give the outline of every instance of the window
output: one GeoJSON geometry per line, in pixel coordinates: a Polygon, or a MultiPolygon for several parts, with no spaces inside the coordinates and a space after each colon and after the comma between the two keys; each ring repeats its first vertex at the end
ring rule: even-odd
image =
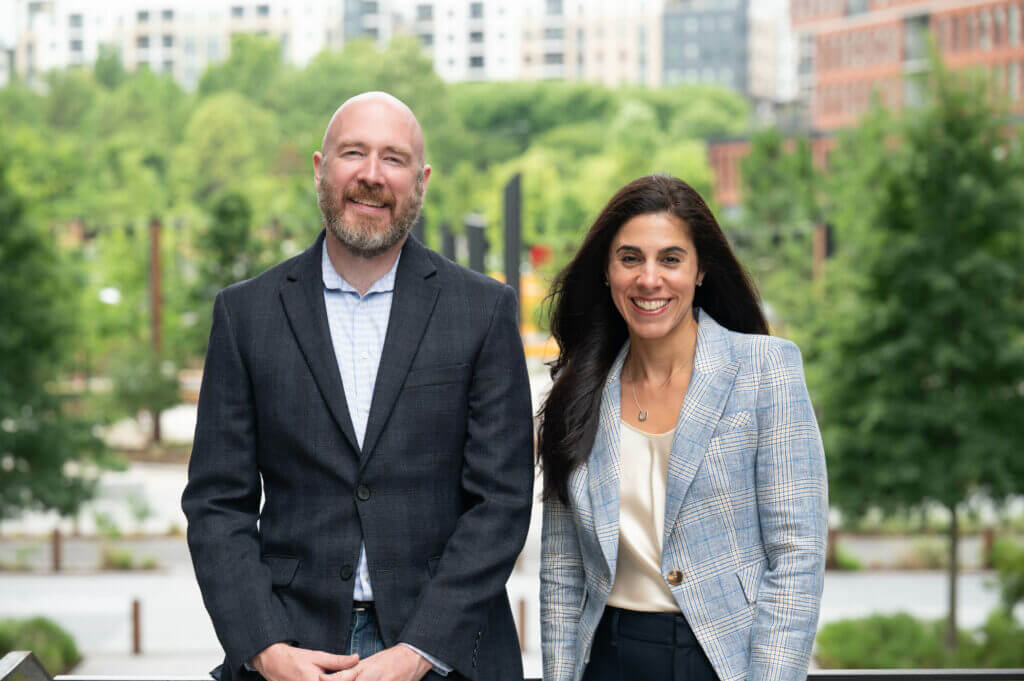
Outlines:
{"type": "Polygon", "coordinates": [[[418,21],[429,21],[433,19],[433,6],[429,4],[418,4],[416,10],[416,17],[418,21]]]}
{"type": "Polygon", "coordinates": [[[83,16],[80,14],[70,14],[69,17],[69,26],[72,28],[79,28],[83,26],[83,16]]]}
{"type": "Polygon", "coordinates": [[[684,51],[685,56],[689,59],[694,60],[699,58],[700,54],[699,46],[695,44],[691,43],[685,46],[684,51]]]}
{"type": "Polygon", "coordinates": [[[379,11],[378,2],[371,0],[363,0],[361,7],[361,14],[377,14],[379,11]]]}
{"type": "Polygon", "coordinates": [[[688,18],[685,23],[685,29],[687,33],[696,33],[698,30],[698,21],[694,18],[688,18]]]}
{"type": "Polygon", "coordinates": [[[469,59],[469,68],[484,68],[484,56],[471,56],[469,59]]]}
{"type": "Polygon", "coordinates": [[[379,35],[378,29],[375,27],[365,29],[364,35],[370,38],[378,39],[379,35]]]}
{"type": "Polygon", "coordinates": [[[425,34],[421,34],[418,36],[421,45],[426,47],[433,46],[433,33],[427,33],[425,34]]]}
{"type": "Polygon", "coordinates": [[[144,23],[148,22],[149,18],[149,11],[138,11],[136,15],[137,23],[144,23]]]}
{"type": "Polygon", "coordinates": [[[545,4],[546,14],[549,15],[554,15],[558,16],[563,14],[563,5],[562,0],[546,0],[545,4]]]}
{"type": "Polygon", "coordinates": [[[69,47],[72,52],[81,52],[83,49],[83,41],[79,39],[75,39],[70,41],[69,47]]]}
{"type": "Polygon", "coordinates": [[[484,39],[484,33],[481,31],[474,31],[469,33],[469,43],[483,43],[484,39]]]}
{"type": "Polygon", "coordinates": [[[561,40],[564,36],[564,32],[562,28],[546,28],[544,31],[544,38],[547,40],[561,40]]]}
{"type": "Polygon", "coordinates": [[[469,15],[471,19],[478,19],[483,18],[484,10],[482,2],[471,2],[469,5],[469,15]]]}
{"type": "Polygon", "coordinates": [[[563,64],[564,62],[564,57],[563,53],[544,53],[544,64],[554,65],[563,64]]]}
{"type": "Polygon", "coordinates": [[[270,12],[270,8],[269,5],[258,5],[256,9],[257,15],[263,17],[269,16],[270,12]]]}
{"type": "Polygon", "coordinates": [[[169,74],[173,73],[174,66],[174,62],[171,60],[165,60],[162,64],[162,69],[163,73],[169,74]]]}
{"type": "Polygon", "coordinates": [[[162,46],[165,48],[172,48],[174,45],[174,39],[173,35],[166,34],[162,36],[162,46]]]}
{"type": "Polygon", "coordinates": [[[149,36],[138,36],[136,40],[136,47],[141,49],[145,49],[149,47],[149,36]]]}
{"type": "Polygon", "coordinates": [[[1021,15],[1020,8],[1015,4],[1009,6],[1009,24],[1008,39],[1011,45],[1017,46],[1020,42],[1021,36],[1021,15]]]}
{"type": "Polygon", "coordinates": [[[173,21],[174,17],[174,9],[164,9],[161,13],[161,17],[163,21],[167,21],[168,22],[173,21]]]}
{"type": "Polygon", "coordinates": [[[244,7],[240,6],[233,6],[231,9],[231,16],[234,18],[240,18],[244,16],[244,7]]]}
{"type": "Polygon", "coordinates": [[[147,69],[149,68],[149,64],[148,61],[144,60],[141,60],[137,61],[136,66],[138,70],[147,69]]]}

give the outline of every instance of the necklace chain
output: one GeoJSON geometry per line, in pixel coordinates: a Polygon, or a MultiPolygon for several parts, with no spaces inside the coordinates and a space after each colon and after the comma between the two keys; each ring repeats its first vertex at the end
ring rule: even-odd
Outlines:
{"type": "MultiPolygon", "coordinates": [[[[635,404],[638,410],[637,420],[642,423],[646,421],[650,413],[643,409],[639,402],[636,389],[637,380],[635,375],[633,363],[631,359],[630,364],[630,370],[632,393],[635,404]]],[[[687,364],[685,362],[669,374],[668,378],[660,385],[658,389],[662,389],[668,385],[673,377],[687,364]]]]}

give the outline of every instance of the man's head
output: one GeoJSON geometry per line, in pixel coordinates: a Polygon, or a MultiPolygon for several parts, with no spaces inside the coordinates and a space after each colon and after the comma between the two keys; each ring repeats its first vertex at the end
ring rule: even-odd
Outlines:
{"type": "Polygon", "coordinates": [[[328,231],[353,254],[368,258],[380,255],[404,240],[419,214],[431,167],[424,164],[424,147],[422,131],[414,115],[404,103],[384,92],[368,92],[349,99],[334,114],[325,132],[320,151],[314,153],[314,177],[324,224],[328,231]]]}

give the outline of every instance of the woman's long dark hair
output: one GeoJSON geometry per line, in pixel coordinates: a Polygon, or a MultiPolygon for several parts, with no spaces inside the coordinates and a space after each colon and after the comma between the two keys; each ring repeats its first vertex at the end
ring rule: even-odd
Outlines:
{"type": "Polygon", "coordinates": [[[588,458],[596,435],[602,390],[609,370],[629,333],[604,284],[611,243],[621,227],[636,215],[667,213],[681,219],[696,249],[700,271],[704,272],[703,284],[695,290],[694,307],[707,311],[718,323],[731,330],[746,333],[768,334],[768,326],[759,305],[759,297],[751,280],[730,249],[726,238],[704,200],[690,185],[672,176],[654,175],[639,178],[622,188],[606,205],[587,234],[575,258],[556,276],[550,296],[552,334],[560,348],[559,357],[551,364],[552,388],[539,413],[538,452],[544,476],[543,499],[557,499],[568,505],[568,479],[573,469],[588,458]]]}

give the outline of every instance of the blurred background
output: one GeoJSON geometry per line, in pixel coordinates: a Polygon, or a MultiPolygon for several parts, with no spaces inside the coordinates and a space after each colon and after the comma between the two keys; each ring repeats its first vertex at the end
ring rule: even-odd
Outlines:
{"type": "MultiPolygon", "coordinates": [[[[222,656],[193,579],[180,507],[214,293],[306,248],[320,229],[310,158],[335,107],[354,93],[382,88],[409,103],[424,127],[432,177],[418,236],[446,256],[518,286],[536,408],[549,384],[545,363],[557,352],[546,331],[543,297],[601,207],[620,186],[642,174],[668,171],[702,192],[760,289],[773,331],[799,343],[827,450],[832,505],[829,564],[814,665],[821,668],[1024,666],[1024,152],[1020,127],[1024,104],[1024,0],[522,0],[109,0],[0,0],[0,651],[31,647],[54,674],[204,674],[222,656]]],[[[510,584],[528,676],[540,675],[538,592],[540,508],[510,584]]]]}

